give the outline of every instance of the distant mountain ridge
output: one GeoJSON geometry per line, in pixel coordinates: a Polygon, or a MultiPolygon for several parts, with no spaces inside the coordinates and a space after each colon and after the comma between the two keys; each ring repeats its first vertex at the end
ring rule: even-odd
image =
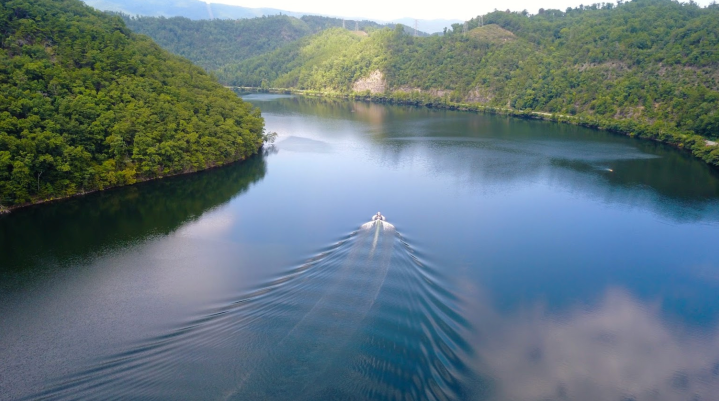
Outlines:
{"type": "Polygon", "coordinates": [[[197,0],[82,0],[87,4],[99,10],[118,12],[134,16],[138,15],[145,16],[183,17],[195,20],[202,19],[240,19],[283,14],[297,17],[301,17],[305,13],[295,13],[272,8],[252,8],[219,4],[210,4],[197,0]]]}
{"type": "MultiPolygon", "coordinates": [[[[118,12],[132,16],[171,17],[185,17],[193,20],[210,19],[240,19],[253,18],[265,16],[284,15],[300,18],[304,16],[315,16],[317,13],[295,12],[272,8],[253,8],[213,3],[209,4],[199,0],[82,0],[87,4],[99,10],[118,12]]],[[[389,21],[371,20],[380,24],[401,24],[414,28],[416,20],[419,31],[430,33],[441,32],[445,27],[449,28],[454,23],[463,22],[458,20],[435,19],[431,20],[404,18],[389,21]]],[[[353,18],[347,17],[346,20],[366,20],[362,18],[353,18]]],[[[326,16],[342,21],[340,17],[326,16]]]]}
{"type": "MultiPolygon", "coordinates": [[[[346,27],[347,31],[351,32],[356,30],[355,35],[366,35],[372,31],[389,27],[373,21],[359,21],[308,15],[298,18],[285,15],[279,15],[240,19],[193,20],[183,17],[162,17],[130,16],[126,14],[120,14],[129,28],[135,32],[149,36],[164,48],[188,59],[210,71],[216,71],[227,65],[233,65],[253,57],[270,52],[304,37],[332,28],[346,27]]],[[[418,36],[429,36],[425,33],[418,32],[418,36]]],[[[398,24],[392,24],[388,26],[393,28],[398,24]]],[[[404,26],[407,31],[411,28],[404,26]]]]}
{"type": "Polygon", "coordinates": [[[634,0],[617,5],[605,3],[565,10],[542,10],[536,15],[520,12],[495,12],[470,20],[465,24],[455,24],[444,36],[414,37],[399,26],[393,31],[387,29],[370,32],[369,36],[358,37],[344,30],[327,30],[234,65],[227,65],[215,72],[222,83],[236,86],[291,89],[376,98],[416,104],[447,105],[454,107],[491,109],[519,114],[540,115],[669,143],[689,149],[707,162],[719,166],[719,41],[719,4],[700,7],[695,3],[681,3],[670,0],[634,0]]]}
{"type": "Polygon", "coordinates": [[[443,32],[444,28],[451,29],[453,24],[462,23],[462,20],[454,19],[434,19],[430,20],[422,19],[401,18],[397,19],[394,19],[388,22],[395,23],[399,23],[413,28],[416,21],[418,30],[430,33],[436,33],[443,32]]]}

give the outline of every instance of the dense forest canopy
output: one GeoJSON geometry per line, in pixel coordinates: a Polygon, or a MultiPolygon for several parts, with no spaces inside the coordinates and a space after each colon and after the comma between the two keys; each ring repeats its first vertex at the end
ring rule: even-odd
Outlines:
{"type": "Polygon", "coordinates": [[[371,32],[366,38],[341,29],[329,30],[304,38],[273,51],[239,63],[224,66],[217,71],[218,79],[227,84],[241,86],[291,88],[348,94],[367,87],[377,96],[404,101],[471,103],[488,107],[552,114],[593,121],[595,125],[680,145],[695,147],[697,155],[714,164],[719,164],[719,149],[686,137],[696,134],[712,139],[719,137],[719,4],[706,7],[669,0],[636,0],[617,4],[605,3],[564,10],[541,10],[537,15],[497,11],[454,26],[442,36],[418,37],[406,34],[401,27],[371,32]],[[377,87],[356,84],[379,76],[384,80],[377,87]]]}
{"type": "Polygon", "coordinates": [[[227,64],[240,62],[246,59],[269,52],[314,32],[309,25],[298,19],[285,16],[277,16],[238,20],[200,20],[196,21],[181,17],[166,18],[162,17],[133,17],[122,15],[127,25],[132,31],[147,35],[164,48],[178,55],[185,57],[208,70],[215,70],[227,64]]]}
{"type": "Polygon", "coordinates": [[[181,17],[172,18],[132,16],[121,14],[127,25],[132,31],[150,36],[155,41],[164,48],[174,53],[185,57],[210,71],[215,71],[225,66],[240,63],[252,57],[268,53],[299,39],[330,28],[345,27],[350,30],[357,30],[364,33],[387,27],[372,21],[344,20],[337,18],[307,15],[300,18],[281,15],[247,19],[230,20],[226,19],[202,20],[193,20],[181,17]]]}
{"type": "Polygon", "coordinates": [[[0,208],[71,195],[168,175],[199,170],[244,158],[256,152],[262,142],[263,121],[257,110],[220,85],[199,67],[162,49],[145,36],[133,34],[119,17],[98,12],[77,0],[10,0],[0,3],[0,195],[0,208]]]}

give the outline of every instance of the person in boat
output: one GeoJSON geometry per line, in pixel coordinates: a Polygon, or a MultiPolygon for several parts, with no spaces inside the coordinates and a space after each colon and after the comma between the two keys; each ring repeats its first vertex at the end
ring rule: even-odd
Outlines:
{"type": "Polygon", "coordinates": [[[384,221],[386,220],[385,216],[381,215],[380,211],[379,213],[378,211],[377,214],[372,217],[372,221],[384,221]]]}

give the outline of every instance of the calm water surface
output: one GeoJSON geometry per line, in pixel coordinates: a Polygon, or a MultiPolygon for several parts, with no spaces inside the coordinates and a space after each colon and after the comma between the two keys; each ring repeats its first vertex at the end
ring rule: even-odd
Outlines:
{"type": "Polygon", "coordinates": [[[686,154],[661,145],[574,127],[457,112],[253,94],[245,98],[261,108],[269,130],[280,133],[276,146],[246,162],[190,176],[168,179],[17,211],[0,219],[0,399],[293,399],[582,400],[716,400],[719,389],[719,174],[686,154]],[[392,225],[362,225],[380,210],[392,225]]]}

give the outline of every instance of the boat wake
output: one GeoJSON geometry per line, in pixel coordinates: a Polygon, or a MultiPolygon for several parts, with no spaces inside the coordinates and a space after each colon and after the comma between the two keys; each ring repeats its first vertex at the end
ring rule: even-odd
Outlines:
{"type": "Polygon", "coordinates": [[[413,399],[460,399],[466,397],[464,355],[469,349],[461,336],[467,325],[456,312],[456,301],[444,286],[439,271],[428,266],[390,223],[375,221],[363,226],[308,260],[250,291],[235,297],[164,334],[144,341],[123,352],[103,358],[86,370],[58,379],[46,390],[29,398],[64,399],[95,398],[226,399],[390,399],[406,397],[413,399]]]}
{"type": "Polygon", "coordinates": [[[395,228],[392,224],[385,222],[387,221],[376,220],[375,221],[371,221],[366,223],[361,226],[362,229],[370,229],[374,227],[378,227],[383,229],[384,230],[394,230],[395,228]]]}

